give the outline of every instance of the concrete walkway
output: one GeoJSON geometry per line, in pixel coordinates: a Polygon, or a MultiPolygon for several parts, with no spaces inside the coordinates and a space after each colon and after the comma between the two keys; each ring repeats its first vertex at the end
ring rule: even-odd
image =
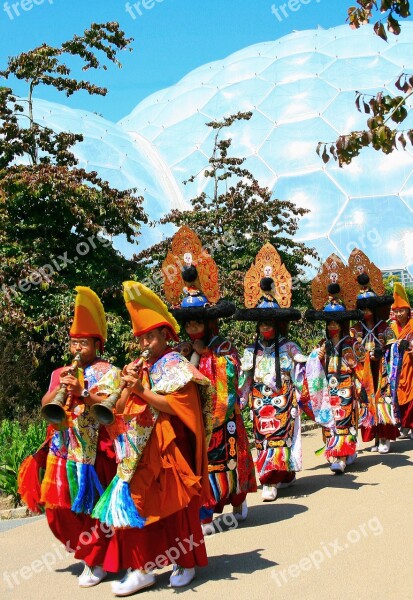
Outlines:
{"type": "MultiPolygon", "coordinates": [[[[235,527],[229,514],[217,521],[217,533],[205,539],[210,559],[208,568],[200,569],[196,578],[189,587],[178,591],[168,588],[170,567],[158,572],[156,586],[135,596],[158,600],[171,599],[178,594],[199,600],[233,598],[237,600],[338,600],[352,598],[360,600],[413,600],[413,585],[411,576],[413,541],[413,440],[400,440],[393,443],[390,455],[380,455],[368,452],[373,443],[363,444],[357,460],[344,475],[333,475],[320,456],[313,454],[321,445],[321,431],[315,430],[303,434],[304,468],[293,487],[280,491],[276,503],[262,503],[259,492],[249,497],[249,515],[247,521],[235,527]]],[[[51,535],[44,518],[21,520],[0,535],[1,563],[0,582],[1,598],[9,600],[101,600],[113,598],[109,581],[117,578],[114,574],[95,588],[80,589],[76,580],[83,567],[66,555],[63,548],[51,535]]]]}

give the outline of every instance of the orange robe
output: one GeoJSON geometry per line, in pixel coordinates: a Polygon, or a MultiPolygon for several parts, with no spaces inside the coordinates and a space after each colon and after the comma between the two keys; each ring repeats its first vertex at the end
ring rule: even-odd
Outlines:
{"type": "MultiPolygon", "coordinates": [[[[177,439],[173,424],[175,418],[161,411],[130,484],[131,495],[140,514],[147,519],[148,524],[168,516],[187,506],[194,496],[198,496],[201,504],[207,501],[210,493],[209,486],[207,453],[200,398],[197,384],[189,382],[180,390],[168,395],[163,395],[163,399],[168,401],[177,418],[182,422],[188,431],[188,440],[192,456],[189,457],[177,439]]],[[[127,404],[125,414],[133,411],[132,403],[127,404]]]]}
{"type": "MultiPolygon", "coordinates": [[[[399,406],[402,407],[413,401],[413,356],[405,351],[404,353],[397,392],[399,406]]],[[[396,335],[398,340],[402,340],[408,337],[413,341],[413,318],[411,318],[403,328],[398,327],[397,323],[392,323],[392,328],[396,335]]],[[[406,425],[402,422],[403,427],[410,427],[413,425],[406,425]]],[[[402,413],[406,412],[407,406],[406,409],[402,409],[402,413]]]]}
{"type": "MultiPolygon", "coordinates": [[[[114,572],[127,568],[151,570],[175,562],[186,568],[207,565],[207,557],[199,517],[200,508],[210,496],[207,453],[200,397],[197,384],[191,381],[180,390],[164,396],[173,409],[175,416],[161,411],[130,483],[131,496],[139,512],[147,520],[144,527],[111,530],[103,526],[96,528],[91,538],[81,543],[74,557],[84,560],[89,566],[103,565],[105,571],[114,572]],[[162,556],[162,565],[158,561],[162,556]]],[[[123,414],[135,414],[147,404],[131,393],[123,414]]]]}

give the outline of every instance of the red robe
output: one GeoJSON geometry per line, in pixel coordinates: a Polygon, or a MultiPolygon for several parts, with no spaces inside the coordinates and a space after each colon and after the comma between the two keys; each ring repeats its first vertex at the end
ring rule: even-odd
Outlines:
{"type": "MultiPolygon", "coordinates": [[[[187,568],[207,565],[207,557],[199,517],[200,506],[209,498],[208,466],[204,430],[198,386],[193,382],[189,382],[179,391],[163,396],[170,404],[175,414],[160,413],[130,484],[131,495],[140,514],[148,519],[144,527],[110,531],[101,525],[94,533],[93,538],[82,543],[74,557],[82,559],[90,566],[102,565],[105,570],[113,572],[128,568],[150,570],[163,567],[173,562],[187,568]]],[[[125,408],[125,413],[134,414],[132,394],[125,408]]]]}

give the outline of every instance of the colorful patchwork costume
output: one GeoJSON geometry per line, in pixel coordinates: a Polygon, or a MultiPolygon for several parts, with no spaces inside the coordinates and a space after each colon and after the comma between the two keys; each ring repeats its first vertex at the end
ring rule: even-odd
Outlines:
{"type": "MultiPolygon", "coordinates": [[[[91,516],[94,506],[116,472],[115,454],[112,441],[105,427],[99,425],[91,413],[91,408],[83,398],[72,396],[69,392],[64,408],[65,417],[61,424],[49,425],[47,438],[41,449],[23,462],[19,475],[19,492],[23,500],[34,513],[45,507],[48,522],[53,534],[73,553],[79,546],[79,537],[92,529],[96,521],[91,516]]],[[[106,322],[103,308],[97,295],[90,288],[77,287],[74,320],[70,332],[70,338],[92,338],[100,340],[101,350],[106,337],[106,322]]],[[[83,369],[78,368],[77,376],[86,390],[105,399],[120,385],[120,371],[107,362],[97,357],[83,369]]],[[[61,367],[52,373],[48,394],[60,387],[61,367]]]]}
{"type": "Polygon", "coordinates": [[[232,504],[237,520],[245,520],[247,508],[245,500],[247,493],[256,491],[255,473],[247,435],[241,413],[238,389],[239,361],[238,353],[231,343],[218,334],[217,319],[230,316],[235,312],[235,306],[231,303],[220,299],[217,267],[209,253],[203,249],[200,241],[194,232],[187,227],[183,227],[173,236],[172,247],[163,265],[163,272],[168,274],[164,282],[165,295],[173,306],[172,313],[185,329],[193,322],[199,325],[200,332],[196,334],[187,331],[191,341],[184,344],[200,372],[211,381],[213,389],[210,408],[210,435],[208,441],[208,467],[211,490],[210,498],[201,511],[201,519],[204,524],[210,522],[214,512],[221,513],[226,504],[232,504]],[[201,348],[200,353],[196,352],[195,347],[201,348]]]}
{"type": "Polygon", "coordinates": [[[357,297],[356,307],[363,311],[364,318],[354,325],[350,330],[351,335],[361,343],[364,350],[363,365],[361,372],[361,391],[359,399],[359,424],[363,441],[376,440],[374,447],[381,453],[389,452],[390,440],[395,440],[399,434],[399,408],[394,396],[391,391],[389,360],[391,353],[391,345],[395,340],[395,334],[387,323],[393,298],[390,294],[386,296],[381,272],[360,249],[354,249],[349,258],[349,265],[360,287],[357,297]]]}
{"type": "Polygon", "coordinates": [[[333,471],[344,472],[346,465],[354,461],[356,457],[358,418],[358,397],[361,389],[357,375],[362,370],[364,353],[363,346],[354,338],[350,337],[348,329],[350,320],[359,320],[363,314],[360,310],[354,309],[356,294],[355,280],[349,268],[345,266],[339,257],[332,253],[324,263],[320,273],[312,281],[312,298],[315,309],[306,311],[306,319],[313,321],[326,321],[326,339],[311,353],[306,365],[306,380],[310,402],[309,408],[315,419],[323,428],[323,434],[325,442],[324,453],[333,471]]]}
{"type": "Polygon", "coordinates": [[[257,336],[254,344],[246,348],[241,362],[242,374],[240,381],[242,399],[244,404],[250,404],[257,455],[256,467],[260,481],[263,485],[263,501],[275,500],[277,486],[290,484],[294,479],[296,472],[302,469],[301,448],[301,434],[299,400],[303,381],[306,358],[297,345],[286,338],[286,329],[289,321],[301,319],[300,311],[290,308],[291,300],[291,277],[273,246],[267,243],[262,247],[244,280],[246,309],[238,310],[235,316],[237,320],[257,322],[257,336]],[[269,325],[271,334],[265,338],[259,331],[260,324],[269,325]]]}

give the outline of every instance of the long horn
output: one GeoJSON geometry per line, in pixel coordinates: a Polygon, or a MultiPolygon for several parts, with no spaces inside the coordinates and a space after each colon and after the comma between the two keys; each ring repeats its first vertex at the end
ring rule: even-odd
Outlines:
{"type": "MultiPolygon", "coordinates": [[[[55,424],[61,424],[66,418],[66,412],[64,408],[68,394],[67,385],[63,383],[51,402],[42,407],[41,412],[42,417],[50,423],[55,424]]],[[[72,363],[69,373],[73,375],[81,362],[81,358],[80,354],[76,354],[72,363]]]]}
{"type": "MultiPolygon", "coordinates": [[[[91,415],[102,425],[111,425],[115,420],[114,410],[119,399],[127,384],[124,380],[119,388],[119,389],[115,391],[105,400],[101,403],[94,404],[91,408],[91,415]]],[[[150,356],[150,350],[144,350],[138,362],[134,367],[133,371],[138,371],[142,365],[150,356]]]]}

